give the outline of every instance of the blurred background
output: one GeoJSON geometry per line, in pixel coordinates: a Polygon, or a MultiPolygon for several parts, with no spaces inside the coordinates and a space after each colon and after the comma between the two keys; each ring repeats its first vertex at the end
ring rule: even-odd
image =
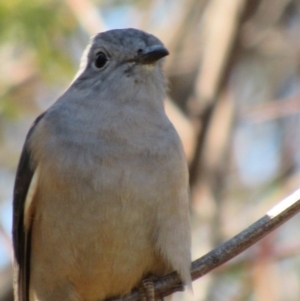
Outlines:
{"type": "MultiPolygon", "coordinates": [[[[0,5],[0,301],[12,301],[12,257],[11,234],[12,191],[17,164],[26,133],[34,119],[57,99],[68,86],[77,70],[82,52],[87,44],[90,36],[107,29],[133,27],[145,30],[159,37],[170,51],[165,64],[165,72],[169,82],[169,93],[166,102],[166,110],[182,139],[190,169],[192,226],[193,230],[193,260],[199,257],[242,230],[259,218],[278,201],[298,188],[300,183],[300,0],[215,0],[93,0],[1,0],[0,5]]],[[[227,264],[194,283],[194,293],[176,293],[173,300],[210,301],[281,301],[299,301],[300,291],[300,216],[296,216],[267,237],[227,264]]]]}

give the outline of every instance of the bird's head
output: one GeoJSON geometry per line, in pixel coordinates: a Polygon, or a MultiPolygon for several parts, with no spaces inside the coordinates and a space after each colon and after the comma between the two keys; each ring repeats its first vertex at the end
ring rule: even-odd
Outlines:
{"type": "Polygon", "coordinates": [[[162,58],[170,54],[159,39],[152,35],[136,29],[117,29],[100,33],[93,37],[90,44],[85,51],[82,58],[80,69],[72,85],[79,89],[88,87],[101,94],[101,93],[108,89],[111,96],[112,94],[126,91],[134,93],[143,86],[148,90],[147,93],[152,93],[156,94],[157,89],[164,93],[165,89],[165,81],[162,70],[162,58]]]}

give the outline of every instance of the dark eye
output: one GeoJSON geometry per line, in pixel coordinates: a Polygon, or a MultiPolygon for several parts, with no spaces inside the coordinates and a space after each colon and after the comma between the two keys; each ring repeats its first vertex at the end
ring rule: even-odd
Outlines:
{"type": "Polygon", "coordinates": [[[138,49],[137,51],[138,55],[144,54],[143,53],[143,49],[138,49]]]}
{"type": "Polygon", "coordinates": [[[98,52],[100,53],[97,53],[95,60],[95,65],[97,68],[101,68],[105,65],[107,61],[107,57],[106,56],[103,52],[98,52]]]}

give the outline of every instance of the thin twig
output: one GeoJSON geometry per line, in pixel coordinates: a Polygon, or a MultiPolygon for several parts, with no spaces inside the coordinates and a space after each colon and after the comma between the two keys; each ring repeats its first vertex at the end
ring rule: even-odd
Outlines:
{"type": "MultiPolygon", "coordinates": [[[[269,211],[268,210],[267,214],[258,220],[249,227],[237,235],[226,242],[192,263],[191,272],[192,279],[195,280],[206,274],[239,254],[248,248],[268,234],[292,217],[300,211],[300,189],[283,200],[269,211]]],[[[174,272],[154,282],[155,290],[157,294],[163,297],[182,290],[182,284],[178,275],[174,272]]],[[[113,301],[136,301],[140,300],[140,296],[137,290],[134,290],[131,294],[120,299],[113,299],[113,301]]]]}

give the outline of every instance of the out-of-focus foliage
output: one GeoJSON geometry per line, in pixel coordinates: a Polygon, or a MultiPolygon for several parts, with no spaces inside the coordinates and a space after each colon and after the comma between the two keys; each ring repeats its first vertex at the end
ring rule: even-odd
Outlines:
{"type": "MultiPolygon", "coordinates": [[[[72,58],[66,51],[68,41],[67,36],[71,34],[78,25],[75,18],[68,8],[62,1],[56,0],[32,0],[28,1],[14,0],[9,1],[1,1],[0,4],[0,35],[0,42],[6,44],[13,43],[13,50],[16,56],[21,56],[28,52],[32,52],[37,65],[38,70],[44,75],[49,73],[64,72],[74,72],[74,66],[72,58]]],[[[53,75],[52,79],[56,78],[53,75]]]]}

